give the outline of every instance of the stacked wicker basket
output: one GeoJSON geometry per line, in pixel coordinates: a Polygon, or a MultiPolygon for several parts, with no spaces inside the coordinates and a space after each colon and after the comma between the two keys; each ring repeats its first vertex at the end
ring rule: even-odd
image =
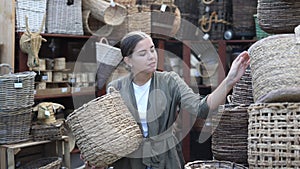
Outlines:
{"type": "Polygon", "coordinates": [[[273,35],[258,41],[250,47],[249,51],[251,58],[251,64],[253,83],[253,92],[255,104],[251,104],[248,110],[249,115],[248,136],[248,158],[249,168],[298,168],[300,164],[299,156],[300,148],[299,138],[300,132],[299,128],[300,104],[300,95],[299,91],[300,79],[299,73],[300,69],[300,26],[295,28],[295,34],[281,34],[273,35]]]}
{"type": "Polygon", "coordinates": [[[9,68],[9,73],[0,76],[0,130],[0,144],[7,144],[16,143],[29,140],[30,138],[31,115],[32,111],[32,106],[34,103],[34,78],[36,73],[30,71],[26,72],[14,73],[12,72],[12,68],[7,64],[0,64],[0,68],[9,68]]]}

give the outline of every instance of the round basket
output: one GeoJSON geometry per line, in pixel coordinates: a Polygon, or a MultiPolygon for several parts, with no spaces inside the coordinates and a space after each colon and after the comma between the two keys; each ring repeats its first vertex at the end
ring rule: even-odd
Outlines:
{"type": "Polygon", "coordinates": [[[299,89],[300,83],[300,39],[300,26],[298,26],[296,30],[296,34],[287,34],[273,35],[258,41],[249,48],[249,54],[251,58],[251,66],[252,82],[254,102],[293,102],[300,101],[299,89]]]}
{"type": "Polygon", "coordinates": [[[3,66],[4,67],[8,68],[10,72],[8,74],[0,75],[0,110],[11,110],[31,106],[34,104],[34,82],[36,74],[36,73],[32,71],[28,71],[16,73],[13,73],[12,68],[9,64],[0,64],[0,70],[3,66]]]}
{"type": "Polygon", "coordinates": [[[218,114],[212,118],[212,124],[214,129],[215,129],[212,135],[212,152],[215,159],[218,160],[230,161],[241,164],[246,166],[248,165],[247,160],[247,143],[248,131],[247,129],[248,125],[248,115],[247,111],[248,105],[227,104],[219,106],[218,114]]]}
{"type": "Polygon", "coordinates": [[[119,92],[115,88],[110,88],[111,92],[106,94],[91,101],[76,110],[67,117],[67,122],[75,137],[78,146],[85,161],[89,161],[92,166],[106,166],[129,154],[138,149],[138,148],[142,141],[142,133],[137,123],[123,101],[119,92]]]}
{"type": "Polygon", "coordinates": [[[184,167],[186,169],[246,169],[248,168],[242,165],[238,164],[228,161],[219,161],[215,160],[203,161],[200,160],[196,161],[187,163],[184,167]]]}
{"type": "Polygon", "coordinates": [[[263,30],[269,33],[293,33],[296,26],[299,25],[300,17],[300,1],[292,0],[258,0],[257,11],[257,16],[259,24],[262,30],[263,30]]]}
{"type": "Polygon", "coordinates": [[[299,126],[300,108],[300,103],[289,103],[261,103],[251,104],[248,109],[249,118],[248,133],[248,158],[249,168],[299,168],[300,162],[299,157],[300,147],[299,140],[300,130],[299,126]]]}
{"type": "Polygon", "coordinates": [[[103,36],[104,37],[108,36],[112,33],[113,29],[114,28],[110,25],[104,23],[95,18],[91,15],[91,11],[89,10],[85,10],[81,13],[83,13],[83,22],[84,32],[87,34],[89,34],[101,37],[103,36]]]}

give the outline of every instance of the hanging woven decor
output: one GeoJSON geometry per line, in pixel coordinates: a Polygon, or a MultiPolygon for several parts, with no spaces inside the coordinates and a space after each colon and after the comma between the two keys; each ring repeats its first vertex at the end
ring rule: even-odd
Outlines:
{"type": "Polygon", "coordinates": [[[300,1],[294,0],[258,0],[257,12],[257,16],[259,24],[262,30],[263,30],[269,33],[293,33],[294,31],[294,27],[295,27],[299,24],[300,18],[300,1]]]}
{"type": "Polygon", "coordinates": [[[252,74],[253,96],[255,102],[293,102],[300,101],[300,91],[299,93],[300,79],[300,26],[295,28],[295,34],[287,34],[273,35],[258,41],[249,48],[249,54],[251,58],[251,62],[250,62],[252,74]]]}

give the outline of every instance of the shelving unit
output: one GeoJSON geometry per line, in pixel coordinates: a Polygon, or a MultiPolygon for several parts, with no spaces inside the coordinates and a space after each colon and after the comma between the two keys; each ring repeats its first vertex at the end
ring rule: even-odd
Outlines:
{"type": "MultiPolygon", "coordinates": [[[[84,52],[89,51],[89,54],[94,54],[95,48],[92,44],[100,39],[99,37],[89,36],[64,35],[58,34],[42,34],[43,37],[47,39],[58,39],[62,40],[60,48],[65,50],[60,50],[61,54],[67,56],[66,60],[71,60],[76,61],[77,57],[76,55],[72,56],[68,55],[72,47],[80,48],[84,52]],[[87,45],[83,45],[88,41],[92,41],[87,45]],[[73,45],[68,45],[71,41],[73,45]]],[[[70,99],[72,103],[72,97],[77,97],[82,98],[82,103],[75,103],[78,105],[82,104],[100,95],[105,94],[105,90],[96,91],[96,89],[88,91],[83,91],[79,88],[72,88],[71,92],[65,93],[61,93],[53,95],[49,94],[45,95],[36,95],[34,99],[38,101],[51,100],[60,101],[61,99],[61,104],[67,104],[70,109],[74,108],[74,106],[70,104],[70,99]]],[[[219,56],[220,63],[222,64],[223,69],[218,68],[218,82],[220,83],[224,78],[227,71],[227,64],[228,60],[227,47],[233,45],[237,45],[241,46],[241,49],[248,49],[246,48],[257,40],[217,40],[210,42],[215,45],[217,49],[219,56]]],[[[189,40],[185,40],[180,44],[182,48],[182,60],[188,66],[183,66],[183,77],[185,81],[189,84],[191,82],[190,67],[191,66],[190,61],[191,50],[188,45],[190,42],[189,40]]],[[[26,65],[27,59],[26,55],[19,50],[18,51],[17,59],[18,61],[18,71],[24,71],[28,70],[26,65]]],[[[190,148],[191,144],[190,136],[188,134],[183,141],[183,153],[186,160],[189,161],[191,152],[190,148]]],[[[155,39],[157,47],[164,50],[167,43],[179,43],[175,40],[155,39]]],[[[164,55],[163,51],[159,50],[158,53],[159,57],[158,64],[158,70],[164,70],[164,55]]],[[[199,85],[195,87],[202,90],[207,91],[213,90],[212,86],[199,85]]],[[[47,44],[42,44],[40,55],[47,53],[50,55],[49,50],[50,49],[46,50],[47,44]]],[[[183,122],[189,125],[190,121],[189,116],[184,116],[183,122]]],[[[90,58],[86,60],[88,61],[96,63],[96,60],[91,60],[90,58]]],[[[20,37],[20,32],[17,37],[20,37]]]]}

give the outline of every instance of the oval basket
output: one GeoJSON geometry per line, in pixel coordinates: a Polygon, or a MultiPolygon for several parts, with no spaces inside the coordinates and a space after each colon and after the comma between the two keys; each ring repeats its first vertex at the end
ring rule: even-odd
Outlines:
{"type": "Polygon", "coordinates": [[[184,167],[186,169],[246,169],[248,168],[242,165],[238,164],[228,161],[221,161],[213,160],[203,161],[200,160],[196,161],[187,163],[184,167]]]}
{"type": "MultiPolygon", "coordinates": [[[[281,34],[279,35],[273,35],[258,41],[249,48],[249,54],[251,58],[251,68],[253,93],[254,101],[257,102],[300,101],[299,91],[300,81],[300,44],[299,39],[300,35],[290,34],[281,34]]],[[[296,27],[299,28],[296,34],[300,32],[300,27],[296,27]]]]}
{"type": "Polygon", "coordinates": [[[67,117],[67,122],[74,135],[78,146],[85,161],[89,161],[92,166],[106,166],[129,154],[138,149],[139,146],[142,140],[142,133],[137,123],[123,101],[119,92],[116,89],[112,88],[112,92],[108,93],[89,102],[76,110],[67,117]]]}
{"type": "Polygon", "coordinates": [[[0,110],[8,110],[19,109],[25,107],[32,106],[34,103],[34,79],[36,75],[36,73],[32,71],[29,71],[14,73],[12,67],[8,64],[0,64],[0,68],[4,67],[8,68],[10,72],[8,74],[0,75],[0,110]]]}
{"type": "Polygon", "coordinates": [[[62,160],[61,158],[57,157],[44,157],[46,158],[42,158],[35,160],[34,160],[28,163],[23,166],[22,166],[18,169],[59,169],[61,168],[62,160]]]}

